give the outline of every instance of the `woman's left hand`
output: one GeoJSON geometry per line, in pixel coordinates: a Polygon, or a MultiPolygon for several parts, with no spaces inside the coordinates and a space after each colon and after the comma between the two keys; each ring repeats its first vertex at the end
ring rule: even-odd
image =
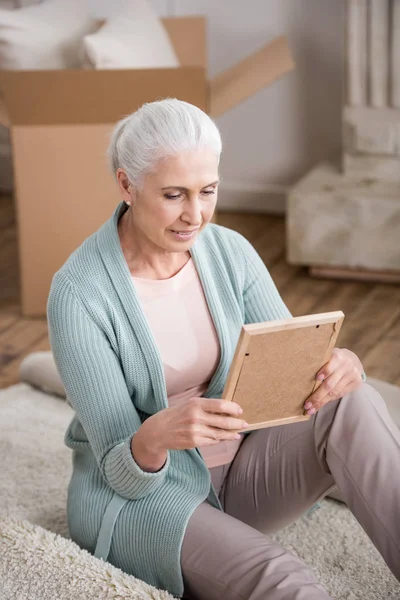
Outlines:
{"type": "Polygon", "coordinates": [[[336,400],[353,391],[360,387],[362,380],[363,367],[357,355],[347,349],[334,348],[330,359],[319,371],[316,378],[318,380],[323,380],[323,382],[319,387],[307,400],[304,406],[307,414],[311,415],[318,411],[321,407],[331,401],[336,400]]]}

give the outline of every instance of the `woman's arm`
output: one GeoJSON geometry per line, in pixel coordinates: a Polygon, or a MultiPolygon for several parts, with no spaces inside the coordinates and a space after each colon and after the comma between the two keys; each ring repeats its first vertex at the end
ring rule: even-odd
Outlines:
{"type": "Polygon", "coordinates": [[[245,309],[245,324],[264,322],[272,320],[292,318],[292,316],[282,299],[275,285],[267,268],[254,248],[246,238],[240,234],[236,233],[235,239],[240,251],[246,262],[246,278],[243,293],[243,297],[245,309]]]}
{"type": "MultiPolygon", "coordinates": [[[[282,299],[271,277],[267,268],[258,254],[251,244],[241,234],[236,234],[236,238],[246,259],[247,267],[246,282],[244,292],[245,318],[245,323],[254,323],[261,322],[273,319],[280,319],[291,318],[292,316],[282,299]]],[[[349,350],[345,349],[345,352],[350,353],[355,363],[359,368],[362,380],[366,381],[366,376],[359,358],[349,350]]]]}
{"type": "Polygon", "coordinates": [[[162,469],[168,457],[167,451],[163,450],[158,452],[153,452],[148,446],[146,442],[148,439],[145,429],[149,419],[140,427],[140,428],[136,434],[132,437],[131,444],[131,452],[137,464],[146,472],[156,472],[162,469]]]}
{"type": "Polygon", "coordinates": [[[85,432],[105,480],[121,496],[131,499],[139,499],[153,492],[162,485],[170,462],[168,453],[163,467],[158,472],[147,472],[142,469],[133,457],[131,447],[132,440],[141,426],[141,420],[129,394],[119,360],[110,345],[105,335],[90,317],[74,292],[72,285],[63,274],[58,273],[53,280],[48,303],[48,317],[50,341],[55,360],[69,400],[85,432]]]}

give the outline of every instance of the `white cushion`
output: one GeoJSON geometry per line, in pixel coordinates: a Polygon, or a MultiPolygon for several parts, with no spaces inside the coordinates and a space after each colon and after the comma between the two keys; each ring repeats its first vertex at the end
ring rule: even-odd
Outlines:
{"type": "Polygon", "coordinates": [[[52,394],[65,398],[65,390],[59,374],[51,351],[41,351],[30,354],[21,362],[19,370],[20,380],[44,391],[47,393],[52,394]]]}
{"type": "Polygon", "coordinates": [[[84,63],[86,67],[100,69],[130,69],[153,68],[174,68],[179,66],[179,62],[167,32],[147,0],[125,0],[115,16],[110,19],[94,34],[84,36],[84,63]]]}
{"type": "Polygon", "coordinates": [[[44,70],[71,68],[78,68],[82,66],[82,48],[83,38],[86,34],[94,32],[99,25],[91,15],[87,3],[83,0],[49,0],[43,3],[15,10],[0,10],[0,69],[13,70],[44,70]]]}

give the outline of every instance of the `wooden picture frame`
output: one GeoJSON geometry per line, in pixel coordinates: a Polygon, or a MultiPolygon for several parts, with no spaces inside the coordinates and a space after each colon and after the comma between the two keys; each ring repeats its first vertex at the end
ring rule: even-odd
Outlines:
{"type": "Polygon", "coordinates": [[[304,402],[322,383],[316,380],[317,373],[330,358],[344,319],[344,314],[341,310],[332,312],[296,317],[290,319],[243,325],[221,399],[233,400],[240,405],[244,411],[241,417],[250,424],[244,431],[298,422],[308,420],[311,416],[304,414],[304,402]]]}

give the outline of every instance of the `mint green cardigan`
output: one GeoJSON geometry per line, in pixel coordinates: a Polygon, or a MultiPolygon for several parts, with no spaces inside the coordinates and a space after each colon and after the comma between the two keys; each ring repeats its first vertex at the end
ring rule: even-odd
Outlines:
{"type": "MultiPolygon", "coordinates": [[[[51,347],[70,403],[76,413],[65,435],[66,445],[73,450],[73,471],[68,490],[67,516],[71,538],[82,547],[146,582],[179,597],[183,595],[183,582],[180,561],[181,544],[189,518],[198,505],[206,500],[218,510],[223,510],[211,481],[209,471],[198,449],[169,450],[166,463],[159,472],[144,472],[131,455],[131,440],[145,419],[169,406],[161,356],[141,306],[119,242],[117,223],[126,206],[122,202],[107,222],[75,251],[53,278],[48,303],[48,318],[51,347]]],[[[202,284],[221,347],[221,360],[203,396],[220,399],[243,324],[290,317],[266,267],[250,243],[241,235],[222,226],[208,224],[195,241],[190,252],[202,284]]]]}

